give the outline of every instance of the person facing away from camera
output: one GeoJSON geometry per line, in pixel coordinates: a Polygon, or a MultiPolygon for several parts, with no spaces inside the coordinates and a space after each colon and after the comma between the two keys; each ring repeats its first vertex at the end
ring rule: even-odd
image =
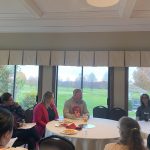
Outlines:
{"type": "Polygon", "coordinates": [[[85,115],[89,116],[89,114],[86,103],[85,102],[82,98],[82,91],[79,89],[75,89],[73,92],[73,96],[68,100],[65,102],[63,111],[64,117],[64,118],[68,118],[73,119],[83,117],[81,116],[85,115]]]}
{"type": "Polygon", "coordinates": [[[146,148],[144,146],[143,140],[141,136],[140,129],[140,127],[137,121],[131,118],[127,117],[123,117],[119,120],[119,124],[120,140],[116,143],[111,143],[106,145],[104,149],[105,150],[146,150],[146,148]]]}
{"type": "Polygon", "coordinates": [[[149,118],[150,120],[150,99],[148,94],[142,94],[140,97],[140,102],[141,104],[138,108],[136,112],[136,119],[139,120],[144,120],[148,121],[149,118]]]}
{"type": "Polygon", "coordinates": [[[6,145],[10,140],[12,136],[13,132],[13,128],[14,120],[13,116],[8,110],[1,108],[0,109],[0,150],[4,150],[4,149],[6,145]]]}

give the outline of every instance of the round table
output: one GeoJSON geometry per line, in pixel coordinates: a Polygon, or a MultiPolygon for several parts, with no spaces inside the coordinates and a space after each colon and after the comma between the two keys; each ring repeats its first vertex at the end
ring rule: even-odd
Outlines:
{"type": "MultiPolygon", "coordinates": [[[[61,133],[65,128],[66,127],[57,127],[54,125],[58,124],[58,121],[53,121],[49,122],[46,126],[46,131],[45,135],[46,137],[50,135],[55,134],[66,137],[73,142],[76,148],[76,150],[92,150],[90,149],[97,150],[103,150],[105,145],[108,143],[113,142],[120,137],[119,132],[118,126],[118,122],[116,121],[106,119],[94,118],[90,118],[87,123],[96,126],[93,128],[88,128],[82,129],[82,130],[77,132],[77,134],[71,135],[65,135],[61,133]]],[[[76,125],[81,124],[83,124],[83,120],[81,119],[77,120],[72,120],[76,125]]]]}
{"type": "Polygon", "coordinates": [[[142,136],[144,139],[148,139],[147,138],[150,133],[150,121],[138,121],[139,124],[141,129],[142,136]]]}

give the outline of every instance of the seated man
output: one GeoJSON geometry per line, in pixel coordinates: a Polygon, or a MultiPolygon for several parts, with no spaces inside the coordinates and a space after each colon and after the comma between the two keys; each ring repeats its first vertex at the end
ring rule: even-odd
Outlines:
{"type": "Polygon", "coordinates": [[[82,91],[80,89],[76,89],[73,91],[73,95],[69,100],[68,99],[65,103],[63,111],[64,117],[64,118],[68,118],[73,119],[81,117],[84,115],[85,115],[89,116],[89,112],[88,112],[86,104],[84,100],[82,100],[82,91]]]}
{"type": "Polygon", "coordinates": [[[16,137],[18,138],[15,142],[13,146],[15,146],[13,147],[19,146],[23,144],[28,144],[28,149],[30,150],[34,150],[36,147],[36,143],[39,139],[39,138],[34,128],[34,127],[30,129],[17,129],[17,122],[21,122],[23,118],[24,120],[25,118],[25,113],[21,106],[18,103],[14,102],[14,101],[11,94],[9,93],[5,93],[1,95],[2,104],[0,106],[2,108],[4,108],[8,110],[13,114],[14,118],[14,127],[13,136],[11,137],[16,137]]]}

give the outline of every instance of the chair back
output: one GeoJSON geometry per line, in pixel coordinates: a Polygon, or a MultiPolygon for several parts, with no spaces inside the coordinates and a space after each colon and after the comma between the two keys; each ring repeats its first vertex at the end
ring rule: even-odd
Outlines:
{"type": "Polygon", "coordinates": [[[118,121],[121,117],[126,116],[127,116],[127,113],[124,109],[120,108],[112,108],[109,113],[109,119],[118,121]]]}
{"type": "Polygon", "coordinates": [[[32,123],[33,117],[33,107],[30,108],[25,111],[25,122],[28,123],[32,123]]]}
{"type": "Polygon", "coordinates": [[[57,135],[54,135],[47,137],[40,140],[39,145],[39,150],[75,150],[75,148],[72,142],[65,138],[57,135]]]}
{"type": "Polygon", "coordinates": [[[0,98],[0,104],[2,104],[3,103],[1,97],[0,98]]]}
{"type": "Polygon", "coordinates": [[[107,108],[103,106],[97,106],[93,108],[93,117],[96,118],[103,118],[107,119],[108,118],[108,114],[109,112],[108,108],[107,108]]]}

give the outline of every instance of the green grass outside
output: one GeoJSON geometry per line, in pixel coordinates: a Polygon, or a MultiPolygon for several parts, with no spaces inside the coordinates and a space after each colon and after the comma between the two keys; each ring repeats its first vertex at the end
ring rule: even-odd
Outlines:
{"type": "Polygon", "coordinates": [[[128,116],[134,119],[136,119],[136,111],[128,111],[128,116]]]}
{"type": "MultiPolygon", "coordinates": [[[[93,89],[85,88],[83,91],[83,98],[86,102],[87,106],[91,116],[93,115],[93,108],[96,106],[100,105],[107,106],[107,89],[93,89]]],[[[69,99],[72,95],[74,88],[69,87],[69,88],[62,87],[58,87],[57,107],[60,116],[64,115],[63,114],[63,109],[65,101],[69,99]]],[[[24,107],[22,108],[26,108],[29,106],[24,106],[22,102],[26,100],[26,96],[31,94],[28,93],[35,93],[36,96],[37,91],[37,87],[32,85],[28,85],[26,84],[19,89],[16,95],[16,96],[15,100],[20,104],[24,107]]],[[[129,111],[128,114],[131,117],[135,119],[135,110],[131,111],[129,111]]],[[[139,93],[133,93],[133,95],[132,96],[137,99],[139,98],[139,93]]],[[[35,105],[35,98],[34,96],[33,102],[35,105]]]]}
{"type": "MultiPolygon", "coordinates": [[[[84,88],[83,93],[83,98],[86,102],[88,109],[90,113],[90,115],[93,115],[93,108],[96,106],[100,105],[107,106],[107,89],[94,89],[84,88]]],[[[58,87],[57,104],[57,108],[60,116],[64,115],[63,114],[63,109],[65,101],[69,99],[71,96],[72,98],[72,93],[74,89],[75,88],[72,88],[58,87]]]]}

